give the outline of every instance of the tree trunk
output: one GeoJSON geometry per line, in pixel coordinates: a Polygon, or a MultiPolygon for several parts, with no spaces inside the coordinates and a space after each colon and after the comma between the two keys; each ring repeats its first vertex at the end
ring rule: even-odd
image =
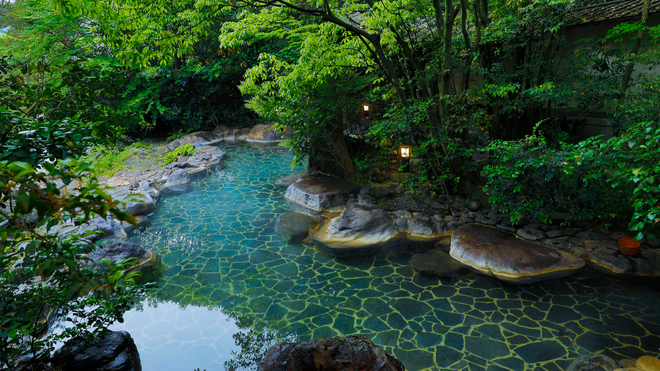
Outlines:
{"type": "Polygon", "coordinates": [[[308,172],[319,172],[343,178],[348,178],[354,174],[354,170],[351,157],[348,148],[343,132],[343,119],[334,119],[332,125],[332,129],[326,134],[327,146],[312,146],[309,152],[308,163],[308,172]]]}

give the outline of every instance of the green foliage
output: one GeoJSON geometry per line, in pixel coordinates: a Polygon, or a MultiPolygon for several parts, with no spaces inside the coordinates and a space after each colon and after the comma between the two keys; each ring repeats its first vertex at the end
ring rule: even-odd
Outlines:
{"type": "Polygon", "coordinates": [[[168,153],[163,157],[163,166],[177,161],[179,156],[183,156],[186,157],[194,155],[196,148],[190,144],[186,144],[175,149],[175,150],[168,153]]]}
{"type": "Polygon", "coordinates": [[[109,324],[116,320],[122,321],[122,315],[144,291],[133,283],[137,273],[128,272],[132,265],[126,261],[120,261],[115,265],[102,269],[91,264],[85,255],[97,248],[81,235],[62,236],[50,231],[58,223],[83,223],[95,216],[106,217],[110,215],[118,220],[136,224],[136,219],[130,214],[123,212],[91,175],[93,168],[81,161],[59,157],[79,155],[82,151],[84,142],[93,136],[93,126],[74,122],[47,121],[41,122],[21,117],[2,106],[0,112],[3,140],[0,147],[0,266],[0,364],[7,369],[14,369],[16,360],[28,355],[36,362],[50,353],[56,345],[79,336],[90,342],[102,335],[109,324]],[[46,333],[46,329],[56,321],[66,323],[62,331],[46,333]]]}
{"type": "Polygon", "coordinates": [[[605,141],[593,138],[575,145],[563,145],[558,149],[548,147],[542,137],[534,135],[519,141],[504,142],[496,140],[487,148],[498,161],[495,165],[487,166],[484,171],[489,180],[485,191],[491,195],[490,201],[510,213],[514,222],[526,215],[550,223],[549,216],[555,212],[569,212],[572,220],[597,220],[602,223],[609,223],[615,218],[629,221],[628,229],[636,233],[637,239],[658,237],[660,216],[660,180],[656,177],[660,169],[660,126],[653,122],[644,122],[627,127],[620,135],[605,141]]]}
{"type": "Polygon", "coordinates": [[[114,320],[122,320],[122,313],[129,308],[142,291],[134,285],[135,273],[127,273],[127,261],[119,262],[104,272],[88,262],[84,255],[97,247],[83,241],[83,236],[74,235],[65,237],[47,232],[54,224],[71,220],[81,224],[95,215],[105,216],[111,214],[119,220],[137,223],[134,217],[118,209],[112,200],[94,180],[78,187],[75,192],[63,193],[55,184],[60,181],[67,185],[82,184],[81,174],[90,172],[89,165],[70,159],[55,162],[41,162],[38,168],[24,162],[0,162],[0,194],[2,205],[0,212],[0,315],[2,322],[0,330],[0,363],[11,370],[19,358],[32,354],[34,361],[48,355],[57,344],[81,335],[89,341],[99,337],[114,320]],[[67,323],[62,333],[45,333],[46,326],[57,318],[67,323]],[[27,223],[33,217],[35,222],[27,223]]]}
{"type": "Polygon", "coordinates": [[[84,143],[92,139],[94,125],[72,120],[66,121],[39,121],[23,118],[7,109],[5,104],[0,109],[0,161],[21,161],[33,165],[56,159],[80,155],[84,149],[84,143]]]}

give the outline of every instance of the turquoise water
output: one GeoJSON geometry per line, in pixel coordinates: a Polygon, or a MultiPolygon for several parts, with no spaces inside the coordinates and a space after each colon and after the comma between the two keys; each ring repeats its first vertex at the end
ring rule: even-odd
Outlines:
{"type": "Polygon", "coordinates": [[[129,312],[124,323],[113,328],[129,330],[136,341],[145,370],[222,370],[224,362],[234,359],[248,345],[267,347],[273,337],[291,341],[356,334],[365,335],[403,362],[407,370],[563,370],[576,356],[600,351],[616,359],[660,354],[660,289],[615,280],[595,272],[584,271],[569,278],[530,285],[514,286],[471,273],[449,280],[414,274],[408,263],[412,254],[405,251],[391,251],[378,256],[350,259],[335,259],[311,246],[293,246],[283,243],[274,231],[276,217],[290,210],[283,198],[284,190],[276,185],[279,178],[303,170],[289,167],[292,155],[280,147],[252,147],[245,145],[226,145],[226,168],[196,182],[191,193],[164,199],[149,228],[130,240],[160,253],[165,273],[142,307],[129,312]]]}

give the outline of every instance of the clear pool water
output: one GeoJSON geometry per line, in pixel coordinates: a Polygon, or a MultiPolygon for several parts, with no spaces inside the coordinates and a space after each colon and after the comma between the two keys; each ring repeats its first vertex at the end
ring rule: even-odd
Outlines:
{"type": "Polygon", "coordinates": [[[136,340],[144,370],[224,370],[223,364],[248,345],[259,345],[263,335],[294,341],[354,334],[365,335],[403,362],[407,370],[564,370],[574,358],[587,353],[602,352],[617,360],[645,355],[660,356],[660,289],[613,279],[595,272],[585,271],[567,278],[530,285],[515,286],[473,274],[451,279],[441,279],[415,274],[408,263],[412,253],[396,251],[377,256],[349,259],[335,259],[311,246],[293,246],[283,243],[275,232],[276,217],[290,210],[283,198],[284,190],[276,185],[278,178],[304,170],[290,167],[292,155],[280,147],[253,147],[246,145],[226,145],[222,147],[227,153],[226,168],[196,182],[193,192],[164,199],[149,228],[130,240],[159,253],[163,260],[164,274],[142,307],[128,312],[123,323],[112,328],[128,330],[136,340]]]}

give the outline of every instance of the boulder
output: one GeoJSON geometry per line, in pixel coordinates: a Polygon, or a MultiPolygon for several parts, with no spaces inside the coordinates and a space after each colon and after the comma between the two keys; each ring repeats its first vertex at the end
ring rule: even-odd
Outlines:
{"type": "Polygon", "coordinates": [[[252,128],[249,132],[247,140],[248,142],[261,143],[278,143],[283,141],[282,137],[283,133],[275,129],[273,124],[258,124],[252,128]]]}
{"type": "Polygon", "coordinates": [[[201,146],[214,146],[222,142],[223,142],[223,136],[215,132],[200,131],[196,132],[190,133],[174,140],[167,145],[168,149],[173,150],[188,143],[195,142],[201,146]]]}
{"type": "Polygon", "coordinates": [[[309,175],[307,172],[301,172],[303,173],[298,173],[290,175],[285,176],[279,179],[278,182],[278,186],[286,188],[303,177],[309,175]]]}
{"type": "Polygon", "coordinates": [[[458,276],[463,268],[461,265],[457,264],[451,256],[445,252],[436,249],[434,249],[423,254],[414,255],[410,260],[410,264],[414,271],[422,274],[433,275],[441,277],[453,277],[458,276]]]}
{"type": "Polygon", "coordinates": [[[190,177],[188,173],[185,169],[178,169],[171,173],[167,178],[166,182],[161,190],[161,193],[166,194],[181,194],[190,191],[192,187],[190,183],[190,177]]]}
{"type": "Polygon", "coordinates": [[[326,338],[310,340],[294,344],[282,343],[272,346],[257,368],[258,371],[383,371],[405,371],[404,366],[395,358],[376,346],[368,338],[361,336],[347,336],[342,339],[330,339],[326,338]]]}
{"type": "Polygon", "coordinates": [[[292,211],[279,216],[276,222],[276,231],[282,238],[282,240],[290,244],[300,244],[309,234],[309,230],[318,224],[315,219],[307,215],[292,211]]]}
{"type": "Polygon", "coordinates": [[[318,229],[310,234],[310,238],[318,247],[332,255],[339,257],[368,255],[376,253],[387,246],[392,246],[399,243],[399,233],[393,222],[392,218],[383,210],[373,205],[355,203],[347,206],[339,216],[324,221],[318,229]]]}
{"type": "MultiPolygon", "coordinates": [[[[114,219],[107,219],[97,216],[86,223],[78,225],[74,221],[70,220],[52,227],[47,232],[51,234],[56,234],[61,238],[66,238],[74,234],[82,235],[88,232],[93,232],[83,238],[89,242],[94,242],[98,240],[127,240],[127,235],[118,221],[114,219]]],[[[38,229],[43,232],[45,228],[38,229]]]]}
{"type": "Polygon", "coordinates": [[[617,363],[611,358],[601,354],[591,354],[576,358],[568,367],[567,371],[612,371],[618,368],[617,363]]]}
{"type": "Polygon", "coordinates": [[[407,227],[405,236],[409,247],[413,252],[424,252],[434,247],[435,243],[443,238],[452,234],[452,231],[448,228],[446,223],[442,220],[438,220],[432,217],[426,216],[417,216],[407,221],[407,227]]]}
{"type": "Polygon", "coordinates": [[[53,358],[54,362],[59,363],[61,370],[66,371],[92,370],[105,371],[141,371],[142,369],[139,354],[136,346],[132,338],[128,332],[122,331],[110,331],[95,345],[85,347],[85,340],[81,338],[75,339],[70,343],[61,348],[54,353],[53,358]]]}
{"type": "Polygon", "coordinates": [[[130,192],[118,200],[126,203],[125,206],[120,204],[119,208],[134,215],[142,215],[147,214],[155,210],[156,206],[156,201],[149,191],[140,190],[130,193],[130,192]]]}
{"type": "Polygon", "coordinates": [[[122,240],[124,241],[128,239],[127,233],[124,230],[121,223],[114,219],[105,219],[98,217],[91,221],[89,230],[98,231],[97,236],[92,235],[92,236],[87,237],[94,241],[97,240],[122,240]]]}
{"type": "Polygon", "coordinates": [[[649,248],[643,245],[640,249],[640,253],[634,256],[628,256],[620,253],[618,249],[618,241],[607,240],[605,241],[586,241],[584,248],[588,255],[587,262],[590,267],[607,274],[622,277],[643,279],[644,280],[660,280],[660,251],[649,248]]]}
{"type": "Polygon", "coordinates": [[[88,254],[88,257],[102,269],[108,269],[101,261],[103,259],[108,259],[111,264],[115,264],[118,260],[122,259],[137,258],[133,263],[135,267],[129,269],[129,271],[139,270],[145,275],[149,275],[160,268],[161,259],[159,255],[152,251],[145,249],[138,245],[124,241],[116,240],[108,240],[94,251],[88,254]]]}
{"type": "Polygon", "coordinates": [[[458,263],[470,269],[480,273],[495,277],[503,281],[513,283],[531,283],[570,275],[584,266],[585,262],[581,257],[565,251],[519,239],[515,235],[490,227],[473,224],[469,224],[461,227],[454,231],[451,244],[450,254],[458,263]]]}
{"type": "Polygon", "coordinates": [[[657,357],[647,356],[646,355],[637,359],[635,366],[641,370],[648,371],[660,371],[660,359],[656,358],[657,357]]]}
{"type": "Polygon", "coordinates": [[[422,240],[435,242],[452,233],[449,229],[444,221],[440,221],[435,218],[427,216],[418,216],[409,220],[408,223],[407,233],[406,237],[411,240],[422,240]]]}
{"type": "Polygon", "coordinates": [[[314,216],[320,213],[337,213],[341,212],[350,195],[359,191],[360,186],[351,182],[342,179],[321,174],[314,174],[301,177],[289,186],[285,194],[285,198],[292,209],[314,216]]]}

